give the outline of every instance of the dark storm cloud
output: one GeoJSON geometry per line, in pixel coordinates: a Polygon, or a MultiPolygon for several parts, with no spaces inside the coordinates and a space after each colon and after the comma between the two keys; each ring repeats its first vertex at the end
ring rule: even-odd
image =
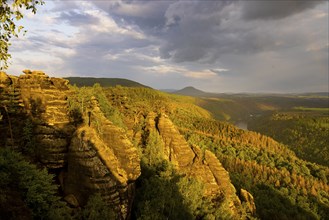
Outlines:
{"type": "Polygon", "coordinates": [[[229,53],[242,54],[250,54],[260,52],[267,50],[271,50],[277,47],[276,43],[275,34],[273,36],[273,27],[269,27],[265,26],[261,23],[246,23],[240,19],[241,7],[237,2],[221,1],[211,1],[209,2],[178,2],[173,4],[167,9],[166,14],[167,26],[163,35],[164,41],[160,48],[162,58],[171,59],[176,62],[192,62],[213,63],[219,60],[221,56],[229,53]]]}
{"type": "Polygon", "coordinates": [[[292,15],[315,7],[315,6],[324,2],[323,0],[269,0],[255,1],[249,0],[251,1],[242,1],[242,14],[243,18],[247,20],[262,19],[279,19],[287,17],[292,15]]]}
{"type": "Polygon", "coordinates": [[[159,51],[162,58],[172,60],[178,63],[185,62],[193,62],[212,63],[217,61],[223,54],[232,53],[241,53],[246,54],[255,53],[270,49],[275,46],[275,40],[273,36],[255,25],[251,27],[238,20],[241,12],[245,9],[236,1],[136,1],[120,2],[113,4],[101,2],[94,2],[100,8],[107,8],[110,15],[115,15],[116,20],[130,24],[137,25],[143,32],[149,36],[157,37],[161,42],[159,45],[159,51]]]}
{"type": "MultiPolygon", "coordinates": [[[[121,18],[124,18],[124,21],[130,23],[135,24],[145,31],[155,33],[163,28],[165,24],[165,14],[167,9],[169,5],[173,3],[172,1],[138,1],[125,1],[119,2],[112,4],[107,4],[108,11],[118,23],[122,22],[121,18]]],[[[96,2],[95,4],[100,7],[105,7],[104,3],[96,2]]]]}
{"type": "Polygon", "coordinates": [[[211,1],[206,3],[198,2],[177,2],[170,5],[166,12],[166,26],[164,36],[165,38],[164,43],[160,48],[161,56],[164,58],[170,58],[177,62],[192,61],[196,61],[202,59],[209,59],[209,57],[213,52],[212,48],[218,43],[217,38],[222,20],[221,13],[227,3],[224,1],[211,1]]]}
{"type": "MultiPolygon", "coordinates": [[[[159,51],[162,58],[171,60],[178,63],[185,62],[190,62],[213,63],[219,60],[222,55],[230,53],[243,54],[251,54],[269,50],[276,50],[289,45],[287,44],[277,44],[281,39],[275,25],[270,26],[260,22],[250,22],[246,23],[247,20],[263,20],[283,18],[314,7],[318,4],[323,3],[323,1],[305,0],[297,0],[293,1],[283,0],[274,1],[270,0],[258,1],[247,0],[241,1],[148,1],[129,0],[131,1],[119,1],[111,2],[95,1],[94,3],[97,7],[107,11],[119,24],[124,25],[129,24],[138,26],[146,35],[158,38],[161,43],[159,45],[159,51]]],[[[289,47],[299,43],[303,43],[299,36],[294,38],[294,42],[290,41],[289,47]]]]}
{"type": "Polygon", "coordinates": [[[136,25],[145,32],[153,35],[157,35],[165,25],[165,13],[170,4],[171,4],[175,1],[163,1],[159,0],[153,1],[148,1],[131,0],[127,1],[94,1],[93,4],[99,9],[105,11],[119,24],[124,26],[128,24],[132,25],[136,25]]]}

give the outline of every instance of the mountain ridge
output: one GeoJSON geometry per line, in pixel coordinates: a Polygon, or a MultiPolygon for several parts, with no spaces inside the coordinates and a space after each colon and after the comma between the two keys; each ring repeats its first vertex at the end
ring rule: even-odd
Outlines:
{"type": "Polygon", "coordinates": [[[152,88],[135,81],[127,79],[121,78],[106,78],[86,77],[66,77],[63,79],[65,79],[69,80],[70,84],[74,85],[74,84],[78,86],[78,87],[87,86],[92,86],[96,83],[98,83],[103,87],[112,87],[116,86],[135,87],[152,88]]]}

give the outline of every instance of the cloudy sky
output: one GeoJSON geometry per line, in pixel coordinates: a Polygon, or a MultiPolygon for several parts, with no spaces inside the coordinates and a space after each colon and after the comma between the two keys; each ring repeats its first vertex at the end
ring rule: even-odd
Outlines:
{"type": "Polygon", "coordinates": [[[41,69],[51,76],[83,76],[128,78],[158,89],[179,89],[190,85],[206,91],[217,92],[307,92],[328,91],[328,1],[300,0],[265,0],[261,1],[245,0],[140,0],[82,1],[46,0],[46,4],[40,7],[36,15],[27,13],[22,23],[28,31],[26,35],[12,41],[10,50],[12,54],[11,65],[7,73],[18,75],[24,69],[41,69]]]}

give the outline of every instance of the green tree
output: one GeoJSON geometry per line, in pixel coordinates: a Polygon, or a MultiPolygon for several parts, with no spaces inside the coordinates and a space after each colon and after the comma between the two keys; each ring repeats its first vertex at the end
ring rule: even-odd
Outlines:
{"type": "Polygon", "coordinates": [[[144,150],[142,159],[150,166],[155,166],[163,161],[164,157],[164,144],[160,136],[157,132],[153,131],[151,131],[147,140],[147,144],[144,150]]]}
{"type": "Polygon", "coordinates": [[[23,26],[17,26],[16,23],[19,20],[23,18],[23,14],[21,10],[30,10],[35,14],[37,10],[37,5],[41,5],[44,4],[43,0],[0,0],[0,58],[0,70],[8,68],[8,60],[11,56],[8,50],[10,45],[10,40],[13,36],[18,38],[18,35],[23,28],[23,26]]]}
{"type": "Polygon", "coordinates": [[[80,219],[87,220],[93,220],[106,219],[110,220],[113,219],[117,219],[118,217],[112,207],[110,206],[105,202],[103,200],[100,194],[93,194],[89,199],[81,214],[80,219]]]}
{"type": "Polygon", "coordinates": [[[53,176],[48,174],[46,169],[41,170],[24,160],[23,156],[21,154],[17,153],[10,149],[0,147],[0,219],[23,219],[27,218],[42,219],[46,218],[61,219],[68,215],[67,209],[64,203],[60,201],[60,197],[57,196],[57,192],[58,186],[53,183],[53,176]],[[20,209],[17,204],[23,205],[28,212],[20,213],[20,209]]]}

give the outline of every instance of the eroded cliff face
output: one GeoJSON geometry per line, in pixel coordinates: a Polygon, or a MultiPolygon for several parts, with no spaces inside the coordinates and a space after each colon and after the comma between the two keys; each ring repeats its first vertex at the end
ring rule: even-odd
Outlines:
{"type": "Polygon", "coordinates": [[[42,164],[48,168],[61,168],[65,167],[66,158],[65,158],[71,135],[74,129],[70,124],[67,112],[67,104],[66,102],[68,89],[66,80],[62,79],[51,78],[42,72],[38,71],[33,72],[26,70],[24,75],[17,77],[8,75],[1,71],[0,96],[1,106],[0,106],[2,114],[5,116],[1,128],[2,138],[1,146],[11,146],[15,148],[24,145],[24,138],[36,138],[33,144],[42,164]],[[27,128],[26,124],[29,119],[31,126],[27,128]],[[31,129],[28,131],[25,129],[31,129]],[[30,137],[25,136],[30,135],[30,137]]]}
{"type": "Polygon", "coordinates": [[[98,192],[105,201],[112,206],[119,214],[120,219],[128,219],[134,195],[134,182],[140,174],[140,163],[137,151],[125,135],[124,131],[114,125],[104,117],[97,104],[97,100],[93,101],[91,113],[92,122],[90,126],[83,124],[78,127],[74,126],[69,117],[67,97],[70,93],[67,80],[56,78],[52,78],[40,71],[25,70],[23,75],[16,77],[0,72],[0,108],[3,119],[0,124],[1,146],[10,146],[17,148],[24,143],[22,136],[28,120],[32,123],[30,134],[34,139],[35,151],[38,155],[38,160],[44,166],[58,174],[60,186],[63,191],[63,195],[72,206],[84,205],[90,196],[98,192]]]}
{"type": "Polygon", "coordinates": [[[63,168],[66,166],[67,158],[66,158],[71,136],[75,128],[70,123],[67,107],[67,96],[69,89],[67,80],[56,78],[51,78],[41,71],[36,71],[24,70],[25,75],[18,76],[17,84],[20,89],[21,95],[27,115],[32,118],[34,125],[34,136],[36,139],[37,152],[40,152],[40,161],[48,168],[54,169],[63,168]]]}
{"type": "Polygon", "coordinates": [[[169,118],[164,114],[158,115],[154,113],[150,113],[147,117],[148,124],[147,129],[152,129],[157,131],[162,138],[164,145],[164,150],[165,158],[173,163],[178,171],[179,172],[198,179],[204,183],[205,187],[205,196],[214,197],[219,197],[224,198],[225,202],[229,205],[230,214],[235,218],[239,219],[241,214],[239,210],[241,210],[241,202],[236,194],[236,191],[230,180],[228,172],[224,169],[222,165],[213,153],[207,150],[202,150],[197,146],[189,146],[189,145],[169,118]]]}
{"type": "Polygon", "coordinates": [[[103,200],[108,202],[116,211],[121,219],[125,219],[129,218],[132,203],[132,199],[134,195],[134,181],[140,176],[140,161],[137,150],[128,139],[125,134],[124,130],[115,126],[108,120],[104,116],[97,104],[97,100],[93,100],[92,109],[90,109],[90,125],[81,126],[75,133],[73,137],[69,148],[67,184],[65,186],[65,190],[66,194],[74,194],[80,203],[85,204],[89,196],[93,193],[97,192],[102,196],[103,200]]]}

